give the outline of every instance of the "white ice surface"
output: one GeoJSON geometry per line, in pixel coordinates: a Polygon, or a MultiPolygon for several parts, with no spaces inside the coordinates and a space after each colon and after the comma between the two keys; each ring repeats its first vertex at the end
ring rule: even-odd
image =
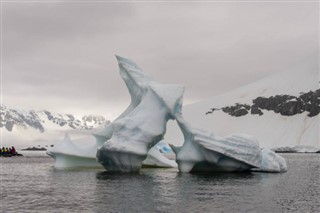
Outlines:
{"type": "Polygon", "coordinates": [[[260,168],[256,169],[254,169],[254,171],[269,172],[286,172],[287,170],[287,166],[286,161],[283,157],[268,149],[262,149],[261,153],[262,155],[261,164],[260,168]]]}
{"type": "Polygon", "coordinates": [[[179,172],[223,172],[246,171],[252,168],[260,167],[261,157],[261,152],[257,140],[253,137],[241,134],[234,134],[224,138],[215,136],[214,134],[203,130],[193,128],[183,119],[182,115],[176,115],[177,122],[183,133],[185,141],[181,148],[172,148],[177,154],[176,160],[178,164],[179,172]]]}
{"type": "Polygon", "coordinates": [[[98,167],[102,168],[102,166],[97,162],[95,157],[97,149],[97,147],[101,144],[97,143],[91,146],[83,146],[75,145],[71,140],[68,134],[66,134],[65,138],[61,141],[55,143],[53,147],[51,147],[47,150],[47,154],[53,158],[55,159],[55,165],[54,163],[55,168],[64,169],[62,168],[83,167],[98,167]]]}
{"type": "Polygon", "coordinates": [[[168,120],[174,118],[174,113],[181,110],[184,87],[179,85],[170,85],[162,84],[152,81],[150,77],[146,75],[141,71],[136,64],[129,60],[118,56],[117,58],[119,65],[121,75],[127,86],[131,96],[131,103],[125,112],[111,124],[113,131],[112,137],[104,143],[102,147],[98,148],[97,155],[98,161],[109,171],[134,172],[138,171],[142,167],[142,162],[146,159],[148,151],[156,144],[163,139],[166,129],[166,124],[168,120]]]}
{"type": "Polygon", "coordinates": [[[127,172],[137,171],[142,165],[145,158],[147,166],[160,167],[176,167],[175,162],[170,161],[161,154],[157,148],[153,150],[148,154],[149,150],[162,139],[166,129],[166,122],[172,118],[176,110],[181,111],[182,97],[184,91],[184,87],[177,85],[164,85],[152,81],[150,77],[144,74],[136,64],[127,59],[117,56],[120,70],[120,74],[127,86],[131,97],[131,103],[125,111],[108,126],[98,133],[93,134],[96,140],[96,144],[94,146],[84,149],[75,145],[67,138],[61,143],[56,144],[54,148],[47,153],[56,159],[55,167],[62,167],[67,166],[69,167],[82,165],[85,166],[97,166],[95,160],[97,155],[98,160],[107,170],[114,171],[129,171],[127,172]]]}
{"type": "Polygon", "coordinates": [[[294,146],[293,148],[296,152],[301,153],[313,153],[320,152],[320,148],[319,147],[317,148],[318,147],[308,146],[301,145],[299,146],[294,146]]]}
{"type": "MultiPolygon", "coordinates": [[[[53,147],[48,148],[47,153],[50,156],[55,159],[54,167],[60,169],[81,167],[92,168],[103,168],[101,164],[97,162],[96,158],[96,154],[97,148],[101,146],[101,141],[99,141],[99,136],[96,140],[96,144],[90,146],[86,146],[75,143],[71,141],[70,137],[66,134],[65,138],[61,141],[55,143],[53,147]]],[[[155,167],[166,168],[177,167],[176,162],[165,157],[161,152],[166,153],[171,153],[172,151],[168,144],[163,143],[165,142],[161,142],[153,147],[148,153],[147,158],[143,161],[142,165],[148,167],[155,167]]],[[[99,133],[94,135],[101,135],[102,132],[99,133]]]]}
{"type": "Polygon", "coordinates": [[[146,159],[142,162],[143,167],[156,167],[169,168],[173,168],[178,166],[176,162],[172,160],[170,160],[164,156],[162,155],[164,154],[160,153],[158,148],[156,147],[152,147],[149,151],[146,159]]]}

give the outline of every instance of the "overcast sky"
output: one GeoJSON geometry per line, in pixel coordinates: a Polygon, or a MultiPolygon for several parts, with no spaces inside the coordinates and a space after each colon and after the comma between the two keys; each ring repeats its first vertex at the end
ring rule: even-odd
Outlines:
{"type": "Polygon", "coordinates": [[[319,53],[319,2],[229,2],[225,3],[213,2],[161,2],[60,2],[21,2],[3,1],[2,6],[2,92],[3,104],[10,107],[48,109],[57,112],[102,114],[111,118],[123,111],[130,101],[129,94],[119,74],[117,63],[114,54],[130,58],[134,61],[147,73],[159,82],[184,84],[186,87],[184,103],[189,103],[214,96],[234,89],[277,72],[287,69],[305,58],[319,53]]]}

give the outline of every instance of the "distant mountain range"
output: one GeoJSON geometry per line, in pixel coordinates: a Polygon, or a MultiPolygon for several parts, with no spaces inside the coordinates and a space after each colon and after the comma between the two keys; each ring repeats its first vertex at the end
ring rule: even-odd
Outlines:
{"type": "Polygon", "coordinates": [[[212,108],[205,114],[207,115],[211,114],[216,111],[221,110],[226,113],[232,116],[238,117],[243,116],[249,113],[254,114],[263,115],[262,110],[272,111],[272,112],[280,114],[286,116],[291,116],[305,112],[307,112],[309,117],[314,117],[320,113],[320,89],[314,91],[310,91],[306,93],[302,92],[300,96],[284,95],[277,95],[269,97],[258,97],[253,100],[251,105],[247,104],[236,103],[235,105],[218,108],[212,108]]]}
{"type": "MultiPolygon", "coordinates": [[[[30,110],[11,108],[2,105],[0,108],[0,127],[2,135],[1,140],[2,146],[16,146],[16,148],[25,148],[29,146],[48,146],[62,139],[66,133],[70,133],[73,140],[81,140],[81,138],[87,138],[93,133],[100,130],[111,122],[102,115],[88,115],[82,116],[70,114],[65,114],[53,112],[46,110],[30,110]]],[[[88,138],[92,138],[91,142],[85,139],[84,143],[94,142],[93,136],[88,138]]]]}
{"type": "Polygon", "coordinates": [[[111,122],[104,117],[100,115],[88,115],[77,118],[71,114],[63,114],[53,113],[46,110],[38,110],[40,111],[31,110],[11,109],[4,106],[0,106],[0,128],[5,128],[7,131],[12,132],[14,127],[17,126],[22,127],[26,129],[31,128],[37,130],[42,133],[45,132],[48,126],[52,126],[68,128],[73,129],[82,129],[89,130],[99,126],[104,126],[111,122]]]}

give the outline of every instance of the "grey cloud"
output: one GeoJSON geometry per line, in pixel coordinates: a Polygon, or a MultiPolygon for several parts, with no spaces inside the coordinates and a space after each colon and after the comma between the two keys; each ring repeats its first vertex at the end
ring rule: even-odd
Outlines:
{"type": "Polygon", "coordinates": [[[317,3],[202,3],[113,3],[73,3],[4,3],[3,13],[3,90],[4,100],[21,105],[30,105],[36,100],[36,105],[47,106],[48,103],[57,108],[63,108],[67,103],[72,108],[90,108],[90,102],[95,104],[95,109],[101,106],[102,110],[117,105],[109,111],[115,111],[128,103],[129,99],[126,89],[119,75],[114,53],[133,59],[144,70],[153,77],[161,82],[186,84],[186,102],[207,98],[238,87],[287,68],[310,55],[318,54],[319,40],[319,12],[317,3]],[[21,91],[28,94],[28,99],[22,97],[21,91]]]}
{"type": "Polygon", "coordinates": [[[24,3],[18,2],[16,3],[4,3],[3,14],[3,33],[4,47],[6,51],[5,57],[17,57],[21,55],[20,53],[29,51],[29,49],[36,49],[50,44],[50,42],[66,42],[78,39],[85,38],[90,39],[96,35],[102,33],[111,34],[114,32],[121,31],[122,27],[114,23],[118,21],[123,22],[123,19],[130,18],[133,12],[130,4],[123,5],[108,3],[91,3],[87,2],[77,3],[53,3],[49,2],[45,3],[24,3]],[[14,46],[19,52],[11,50],[14,46]]]}

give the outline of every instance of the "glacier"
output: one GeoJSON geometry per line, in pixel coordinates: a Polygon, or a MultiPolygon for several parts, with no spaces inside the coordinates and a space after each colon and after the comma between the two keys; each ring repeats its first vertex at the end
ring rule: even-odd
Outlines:
{"type": "Polygon", "coordinates": [[[129,106],[112,124],[113,133],[111,138],[105,142],[103,146],[99,147],[96,155],[98,162],[102,164],[107,171],[132,172],[136,172],[140,170],[143,161],[147,158],[147,154],[152,147],[162,140],[166,130],[166,125],[169,119],[173,119],[176,112],[181,111],[182,103],[182,98],[184,91],[184,87],[180,85],[162,84],[155,82],[148,76],[133,62],[127,59],[117,56],[121,76],[127,85],[131,98],[131,102],[129,106]]]}

